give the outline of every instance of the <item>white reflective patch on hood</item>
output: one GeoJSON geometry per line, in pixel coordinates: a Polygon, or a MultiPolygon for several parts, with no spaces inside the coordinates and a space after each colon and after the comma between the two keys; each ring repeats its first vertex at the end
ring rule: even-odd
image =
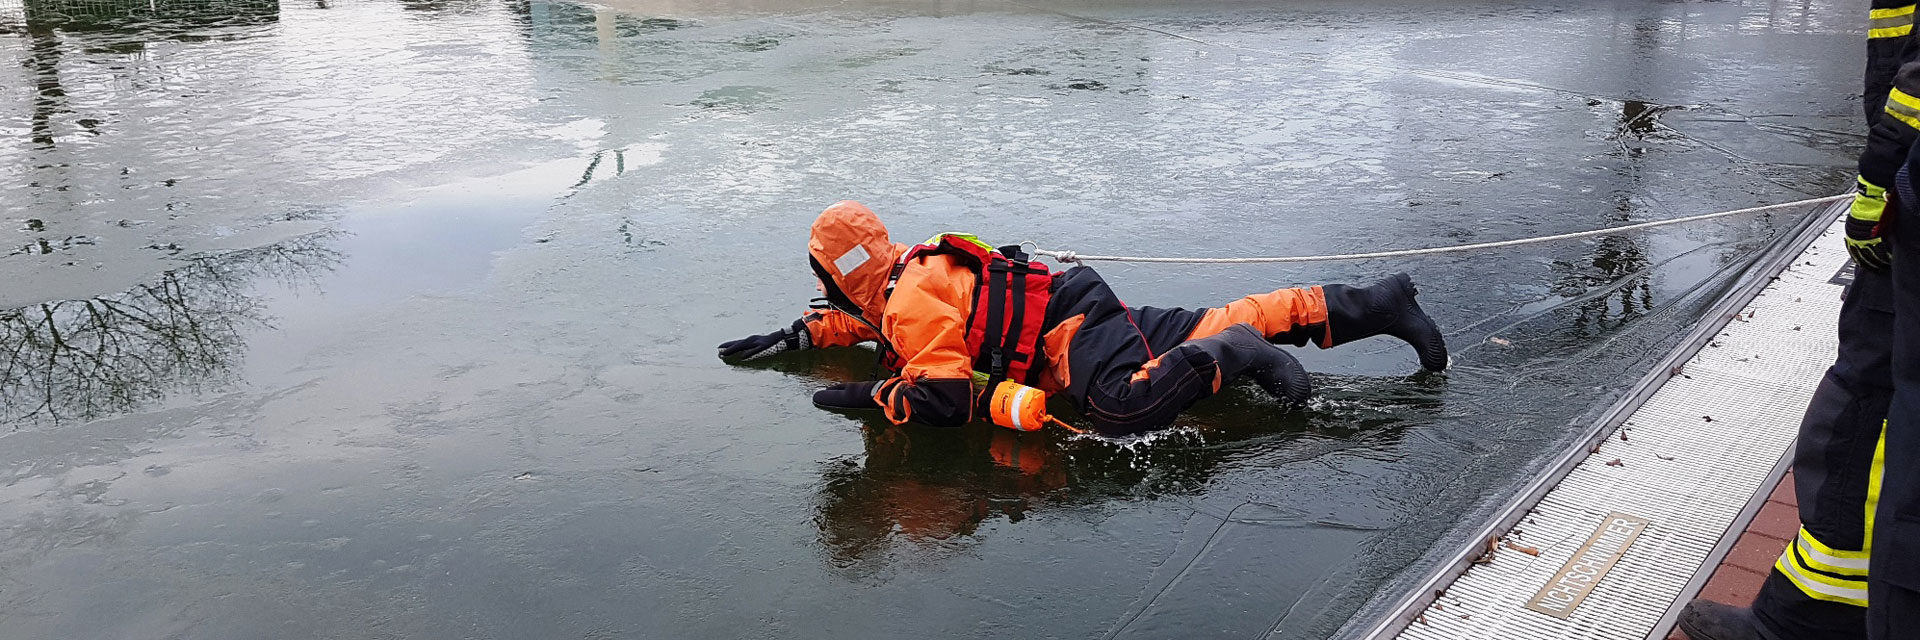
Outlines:
{"type": "Polygon", "coordinates": [[[870,255],[861,245],[856,245],[834,260],[834,265],[842,275],[850,274],[870,259],[870,255]]]}

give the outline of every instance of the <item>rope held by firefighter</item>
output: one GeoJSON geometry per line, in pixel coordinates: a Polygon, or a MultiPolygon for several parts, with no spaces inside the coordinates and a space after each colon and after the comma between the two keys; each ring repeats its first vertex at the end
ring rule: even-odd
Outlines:
{"type": "Polygon", "coordinates": [[[1824,204],[1852,198],[1851,193],[1782,203],[1623,226],[1547,236],[1453,246],[1348,254],[1268,257],[1218,258],[1155,257],[1129,256],[1081,255],[1074,251],[1040,249],[1030,241],[1024,245],[1035,246],[1032,253],[1050,257],[1061,263],[1100,261],[1158,263],[1240,264],[1249,263],[1291,263],[1370,259],[1466,252],[1598,236],[1794,207],[1824,204]]]}

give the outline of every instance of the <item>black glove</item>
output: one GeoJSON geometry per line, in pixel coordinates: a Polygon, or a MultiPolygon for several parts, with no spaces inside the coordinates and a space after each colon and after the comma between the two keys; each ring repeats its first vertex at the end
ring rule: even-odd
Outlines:
{"type": "Polygon", "coordinates": [[[878,385],[878,380],[848,383],[838,383],[818,391],[813,395],[813,402],[817,407],[836,409],[880,409],[879,405],[872,397],[874,388],[878,385]]]}
{"type": "Polygon", "coordinates": [[[789,327],[771,333],[725,342],[719,345],[719,357],[725,360],[749,361],[788,351],[804,350],[811,347],[810,335],[803,319],[796,321],[789,327]]]}
{"type": "Polygon", "coordinates": [[[1893,193],[1873,185],[1861,178],[1845,225],[1846,247],[1859,268],[1880,271],[1888,268],[1892,257],[1891,247],[1885,242],[1884,233],[1888,219],[1896,212],[1893,193]]]}

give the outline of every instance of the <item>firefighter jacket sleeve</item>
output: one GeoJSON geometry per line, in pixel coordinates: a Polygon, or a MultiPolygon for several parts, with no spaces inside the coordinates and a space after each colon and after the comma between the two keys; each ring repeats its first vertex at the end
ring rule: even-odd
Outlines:
{"type": "Polygon", "coordinates": [[[1858,185],[1847,221],[1846,247],[1862,268],[1886,269],[1890,255],[1882,237],[1894,208],[1888,206],[1888,191],[1920,133],[1920,61],[1915,60],[1917,48],[1912,41],[1913,4],[1883,9],[1876,0],[1869,33],[1869,55],[1866,102],[1872,104],[1875,99],[1876,68],[1896,65],[1877,117],[1873,117],[1866,146],[1860,157],[1858,185]]]}
{"type": "Polygon", "coordinates": [[[891,421],[897,424],[912,421],[935,426],[959,426],[971,420],[973,411],[972,360],[966,349],[966,326],[974,284],[972,271],[954,264],[948,256],[932,256],[907,266],[887,303],[882,329],[904,364],[896,377],[884,381],[874,389],[874,398],[891,421]]]}
{"type": "Polygon", "coordinates": [[[1858,175],[1875,189],[1884,189],[1892,185],[1893,176],[1903,162],[1920,126],[1920,68],[1915,68],[1916,53],[1920,53],[1912,35],[1915,15],[1915,0],[1871,0],[1867,30],[1868,51],[1863,90],[1863,101],[1870,130],[1868,144],[1860,159],[1858,175]]]}
{"type": "Polygon", "coordinates": [[[825,309],[811,311],[804,315],[801,320],[809,335],[812,346],[821,348],[851,346],[863,342],[878,340],[879,336],[866,324],[846,313],[837,310],[825,309]]]}
{"type": "Polygon", "coordinates": [[[1894,76],[1882,112],[1870,129],[1867,144],[1858,164],[1860,179],[1877,194],[1893,184],[1894,175],[1905,161],[1910,147],[1920,134],[1920,96],[1920,67],[1920,62],[1906,60],[1894,76]]]}
{"type": "Polygon", "coordinates": [[[1882,117],[1895,74],[1902,64],[1910,59],[1910,49],[1913,45],[1911,36],[1915,7],[1914,0],[1872,0],[1868,24],[1868,51],[1864,82],[1863,103],[1867,125],[1872,126],[1882,117]]]}

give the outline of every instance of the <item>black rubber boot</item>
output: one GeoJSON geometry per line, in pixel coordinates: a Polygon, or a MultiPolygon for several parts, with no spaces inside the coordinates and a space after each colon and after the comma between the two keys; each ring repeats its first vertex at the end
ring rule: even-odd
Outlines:
{"type": "Polygon", "coordinates": [[[1311,396],[1311,382],[1307,372],[1297,359],[1283,349],[1270,345],[1272,356],[1263,366],[1250,367],[1246,372],[1265,392],[1291,406],[1302,406],[1311,396]]]}
{"type": "Polygon", "coordinates": [[[1253,380],[1267,393],[1291,406],[1303,405],[1311,394],[1311,381],[1304,367],[1290,354],[1283,349],[1268,342],[1251,325],[1239,324],[1230,327],[1218,334],[1188,343],[1199,346],[1215,358],[1225,376],[1245,375],[1253,380]]]}
{"type": "Polygon", "coordinates": [[[1677,618],[1677,626],[1692,640],[1778,640],[1771,634],[1766,632],[1749,608],[1728,605],[1703,599],[1695,599],[1688,603],[1677,618]]]}
{"type": "Polygon", "coordinates": [[[1403,340],[1414,346],[1422,367],[1431,371],[1444,370],[1448,363],[1448,352],[1441,331],[1420,307],[1415,299],[1417,291],[1406,273],[1398,273],[1368,286],[1326,285],[1322,287],[1328,310],[1326,346],[1333,346],[1383,334],[1403,340]]]}

